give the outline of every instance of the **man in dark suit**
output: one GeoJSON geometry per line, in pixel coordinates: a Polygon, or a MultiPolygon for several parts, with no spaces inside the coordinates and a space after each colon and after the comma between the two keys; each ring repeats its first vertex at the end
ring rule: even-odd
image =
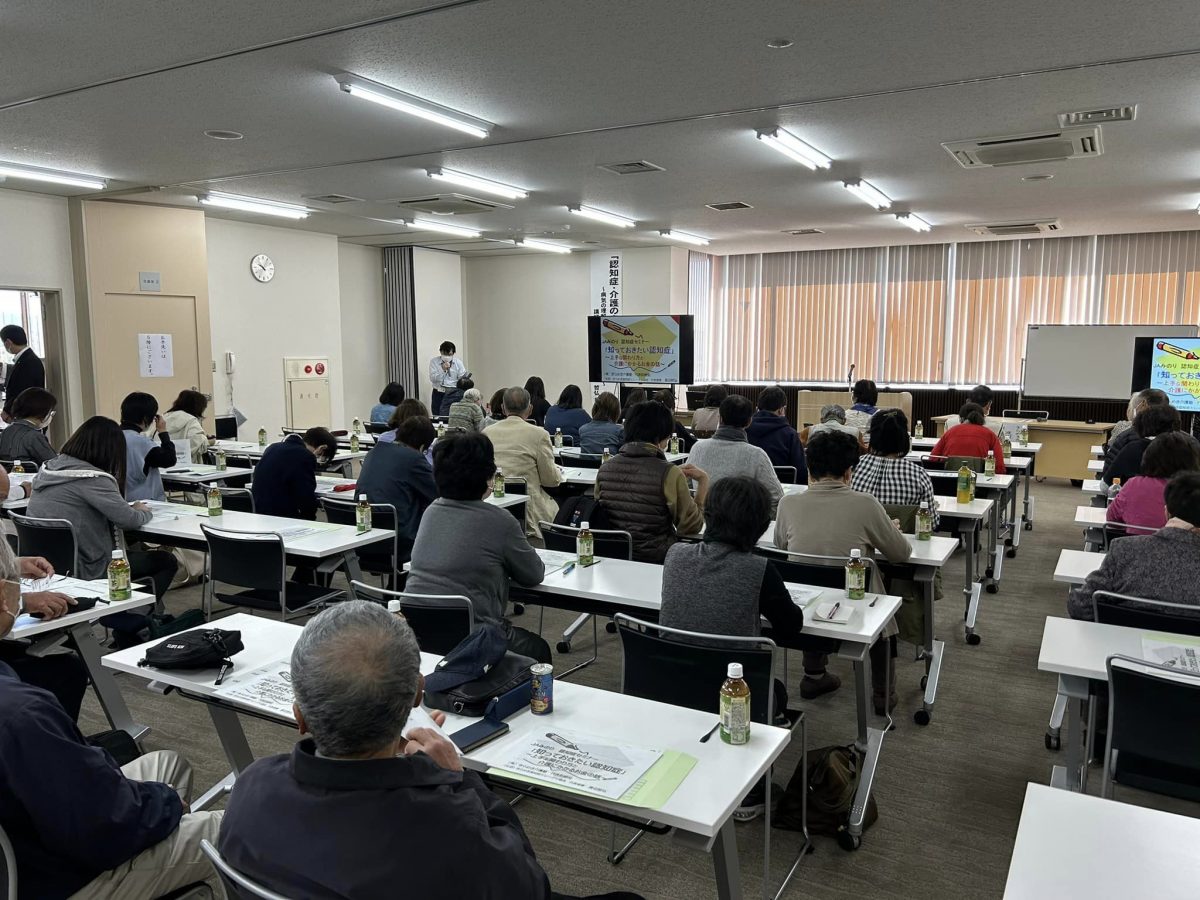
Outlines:
{"type": "Polygon", "coordinates": [[[42,361],[28,345],[28,338],[26,332],[21,326],[11,324],[0,328],[0,339],[6,351],[14,356],[14,361],[8,368],[4,384],[5,396],[2,415],[5,422],[12,422],[11,410],[16,397],[24,390],[30,387],[45,388],[45,369],[42,361]]]}

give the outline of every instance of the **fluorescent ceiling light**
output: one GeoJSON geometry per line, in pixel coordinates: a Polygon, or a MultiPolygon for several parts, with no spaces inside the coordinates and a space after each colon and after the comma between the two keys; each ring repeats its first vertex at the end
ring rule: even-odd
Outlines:
{"type": "Polygon", "coordinates": [[[694,235],[682,232],[669,230],[659,230],[660,235],[669,239],[683,243],[696,246],[706,246],[710,243],[708,239],[694,235]]]}
{"type": "Polygon", "coordinates": [[[579,205],[566,207],[571,213],[618,227],[625,228],[631,228],[635,226],[635,221],[629,218],[606,212],[586,206],[579,205]]]}
{"type": "Polygon", "coordinates": [[[487,138],[494,125],[483,120],[361,77],[350,75],[338,76],[338,83],[342,91],[359,98],[466,133],[481,139],[487,138]]]}
{"type": "Polygon", "coordinates": [[[524,238],[513,241],[516,246],[526,248],[561,254],[568,254],[572,252],[572,248],[563,245],[532,239],[524,238]]]}
{"type": "Polygon", "coordinates": [[[757,131],[757,138],[783,154],[812,170],[831,168],[831,159],[802,140],[781,128],[757,131]]]}
{"type": "Polygon", "coordinates": [[[4,162],[0,162],[0,181],[4,177],[70,186],[93,190],[103,190],[107,185],[106,180],[99,177],[64,171],[4,162]]]}
{"type": "Polygon", "coordinates": [[[524,199],[528,197],[528,192],[522,189],[514,187],[454,170],[443,168],[431,168],[426,171],[430,178],[473,189],[507,199],[524,199]]]}
{"type": "Polygon", "coordinates": [[[302,206],[255,198],[217,192],[210,192],[200,198],[200,202],[205,205],[297,220],[307,218],[311,211],[302,206]]]}
{"type": "Polygon", "coordinates": [[[425,219],[416,218],[407,223],[408,227],[420,230],[429,230],[459,236],[471,238],[479,238],[483,234],[479,231],[468,227],[444,223],[425,219]]]}
{"type": "Polygon", "coordinates": [[[911,213],[897,213],[895,216],[898,221],[917,232],[927,232],[932,229],[929,223],[911,213]]]}
{"type": "Polygon", "coordinates": [[[886,195],[865,181],[858,180],[843,182],[845,188],[876,209],[883,210],[889,208],[892,202],[886,195]]]}

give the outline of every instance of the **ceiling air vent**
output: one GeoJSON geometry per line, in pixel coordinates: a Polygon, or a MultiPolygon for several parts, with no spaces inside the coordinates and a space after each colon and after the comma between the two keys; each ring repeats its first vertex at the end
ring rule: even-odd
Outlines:
{"type": "Polygon", "coordinates": [[[1032,220],[966,225],[965,227],[978,235],[1003,237],[1018,236],[1034,236],[1059,232],[1062,227],[1059,219],[1046,219],[1044,220],[1032,220]]]}
{"type": "Polygon", "coordinates": [[[781,233],[795,236],[816,235],[825,233],[822,229],[814,228],[801,228],[803,229],[786,230],[781,233]]]}
{"type": "Polygon", "coordinates": [[[1064,127],[1083,125],[1096,125],[1113,122],[1133,121],[1136,117],[1137,104],[1063,113],[1058,115],[1059,124],[1064,127]]]}
{"type": "Polygon", "coordinates": [[[396,201],[401,208],[417,212],[439,215],[451,215],[484,213],[499,209],[513,209],[511,205],[489,200],[485,200],[455,193],[405,199],[396,201]]]}
{"type": "Polygon", "coordinates": [[[751,209],[752,205],[739,201],[733,201],[731,202],[726,202],[707,204],[706,207],[717,211],[725,211],[751,209]]]}
{"type": "Polygon", "coordinates": [[[335,194],[308,196],[303,198],[311,201],[331,204],[338,204],[350,202],[362,202],[362,198],[357,198],[345,195],[335,194]]]}
{"type": "Polygon", "coordinates": [[[616,175],[626,175],[664,171],[666,170],[662,167],[644,160],[625,162],[599,165],[598,168],[602,169],[616,175]]]}
{"type": "Polygon", "coordinates": [[[942,143],[942,145],[960,165],[967,169],[975,169],[1041,163],[1098,156],[1104,152],[1099,127],[1094,125],[1089,127],[1065,128],[1048,132],[942,143]]]}

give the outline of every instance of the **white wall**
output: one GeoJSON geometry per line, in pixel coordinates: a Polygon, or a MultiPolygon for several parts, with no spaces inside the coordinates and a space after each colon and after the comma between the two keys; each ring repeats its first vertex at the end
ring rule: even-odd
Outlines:
{"type": "Polygon", "coordinates": [[[65,370],[72,429],[82,421],[82,397],[78,367],[79,345],[77,331],[68,206],[64,198],[25,192],[0,190],[0,287],[50,290],[59,292],[62,300],[67,359],[58,362],[65,370]]]}
{"type": "MultiPolygon", "coordinates": [[[[590,252],[576,252],[569,256],[545,254],[512,255],[464,260],[464,308],[468,343],[472,350],[468,363],[485,395],[502,386],[522,384],[529,375],[539,375],[544,381],[551,401],[568,382],[584,386],[588,381],[586,318],[590,311],[590,252]]],[[[664,314],[686,312],[687,252],[667,247],[623,250],[623,314],[664,314]]]]}
{"type": "Polygon", "coordinates": [[[365,420],[386,382],[385,347],[383,321],[382,252],[379,248],[341,242],[338,246],[338,262],[345,410],[348,417],[359,416],[365,420]]]}
{"type": "Polygon", "coordinates": [[[421,383],[417,396],[428,405],[431,387],[426,376],[426,367],[429,359],[436,355],[442,342],[448,340],[455,343],[459,357],[463,359],[469,370],[479,375],[469,352],[470,339],[464,328],[463,261],[459,254],[417,247],[413,252],[415,309],[415,320],[417,340],[417,368],[421,383]]]}

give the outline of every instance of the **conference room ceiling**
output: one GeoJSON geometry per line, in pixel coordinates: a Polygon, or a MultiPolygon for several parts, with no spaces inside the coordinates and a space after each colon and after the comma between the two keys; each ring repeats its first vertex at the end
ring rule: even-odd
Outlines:
{"type": "MultiPolygon", "coordinates": [[[[661,228],[704,235],[720,253],[976,240],[965,224],[1058,218],[1064,235],[1198,228],[1200,195],[1200,21],[1194,0],[1152,0],[1133,7],[1115,0],[1016,0],[987,6],[927,0],[905,2],[629,0],[502,0],[291,2],[216,0],[202,4],[17,0],[0,8],[0,160],[99,174],[109,179],[108,196],[196,207],[196,194],[215,190],[305,205],[316,211],[300,223],[208,209],[208,215],[336,234],[357,243],[438,246],[472,255],[533,252],[502,243],[445,237],[395,223],[413,215],[396,201],[454,192],[486,196],[430,180],[426,167],[451,167],[529,190],[531,195],[492,212],[440,217],[501,240],[524,236],[556,240],[578,249],[664,245],[661,228]],[[1095,158],[967,171],[940,146],[942,142],[1053,130],[1059,113],[1137,103],[1137,120],[1103,125],[1103,154],[1095,158]],[[335,83],[336,72],[354,73],[493,122],[483,141],[349,97],[335,83]],[[755,139],[755,130],[782,125],[834,159],[831,170],[810,172],[755,139]],[[568,214],[566,206],[580,203],[636,219],[637,228],[623,231],[568,214]],[[841,187],[861,177],[894,199],[894,210],[878,213],[841,187]],[[617,176],[598,166],[646,159],[665,171],[617,176]],[[889,213],[910,211],[934,226],[916,235],[889,213]],[[203,136],[209,128],[242,132],[244,140],[220,142],[203,136]],[[752,208],[718,213],[705,204],[742,201],[752,208]],[[357,199],[336,205],[308,199],[330,193],[357,199]],[[824,233],[797,237],[782,232],[809,227],[824,233]],[[784,50],[766,46],[776,38],[795,42],[784,50]]],[[[34,188],[10,178],[3,188],[34,188]]]]}

